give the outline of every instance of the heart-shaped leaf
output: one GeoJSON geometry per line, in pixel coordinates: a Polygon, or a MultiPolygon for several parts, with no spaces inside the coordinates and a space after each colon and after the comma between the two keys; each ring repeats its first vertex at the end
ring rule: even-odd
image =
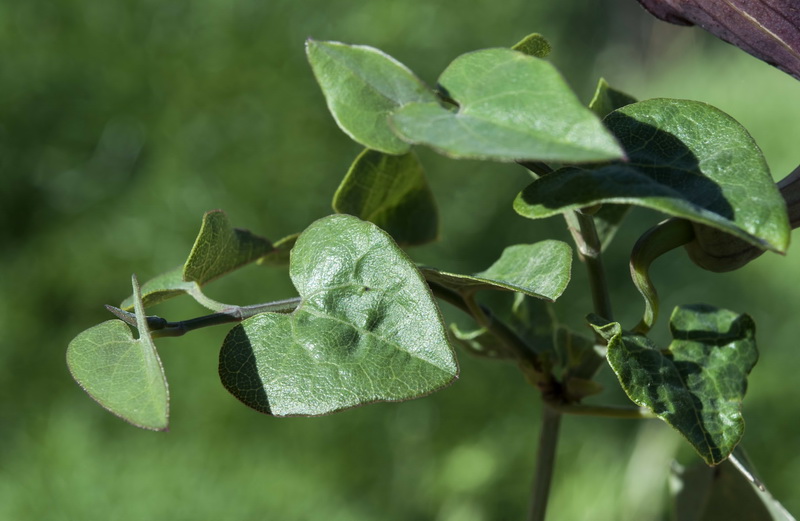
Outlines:
{"type": "Polygon", "coordinates": [[[740,441],[744,431],[744,422],[741,415],[741,405],[747,386],[746,377],[757,361],[758,355],[754,338],[755,325],[749,316],[707,306],[676,307],[670,323],[673,340],[666,352],[657,348],[647,337],[623,331],[618,323],[609,323],[596,315],[589,318],[594,329],[608,342],[608,360],[628,397],[638,405],[647,407],[683,435],[708,464],[715,465],[726,459],[740,441]]]}
{"type": "Polygon", "coordinates": [[[323,92],[329,109],[340,128],[354,140],[368,148],[391,154],[402,154],[409,151],[410,146],[394,134],[388,125],[387,116],[407,103],[416,102],[438,103],[436,95],[404,65],[381,51],[372,47],[351,45],[335,42],[314,41],[309,39],[306,45],[307,55],[317,81],[323,92]]]}
{"type": "Polygon", "coordinates": [[[411,143],[428,145],[446,155],[456,158],[489,159],[501,161],[565,161],[573,163],[621,158],[623,153],[616,141],[590,110],[583,106],[554,67],[546,61],[509,49],[487,49],[462,55],[450,64],[440,77],[438,83],[447,96],[458,103],[458,110],[452,110],[434,102],[406,104],[389,118],[398,136],[411,143]]]}
{"type": "Polygon", "coordinates": [[[783,252],[788,246],[790,228],[785,204],[773,181],[763,155],[746,130],[727,114],[701,102],[667,99],[653,99],[626,106],[609,114],[604,121],[625,147],[629,160],[592,169],[570,167],[562,169],[534,181],[515,199],[514,208],[521,215],[535,219],[602,203],[632,204],[650,208],[724,231],[760,248],[783,252]]]}
{"type": "MultiPolygon", "coordinates": [[[[142,287],[143,302],[146,308],[181,294],[189,294],[202,305],[214,311],[220,311],[228,306],[205,297],[201,290],[201,286],[262,257],[267,254],[275,251],[275,247],[266,239],[256,236],[249,231],[233,228],[224,212],[220,210],[214,210],[206,213],[203,217],[201,228],[188,258],[184,265],[162,274],[146,282],[142,287]]],[[[129,297],[119,306],[125,310],[131,310],[134,304],[133,297],[129,297]]]]}
{"type": "Polygon", "coordinates": [[[390,234],[399,245],[419,245],[435,240],[438,234],[438,215],[432,192],[428,184],[421,164],[415,154],[390,155],[367,149],[358,156],[334,195],[333,208],[336,212],[350,214],[377,225],[390,234]]]}
{"type": "Polygon", "coordinates": [[[566,243],[554,240],[547,240],[532,244],[515,245],[506,248],[499,259],[485,271],[472,275],[453,274],[429,268],[421,268],[422,273],[429,282],[435,283],[465,295],[481,290],[499,290],[514,291],[545,300],[554,301],[562,294],[571,277],[572,250],[566,243]]]}
{"type": "Polygon", "coordinates": [[[254,409],[277,416],[320,415],[372,402],[406,400],[428,394],[450,383],[457,375],[458,369],[441,316],[428,287],[414,265],[388,235],[375,225],[347,215],[333,215],[313,223],[298,239],[291,256],[290,275],[303,301],[291,315],[264,313],[246,320],[232,330],[226,338],[220,352],[220,375],[223,385],[237,398],[254,409]]]}
{"type": "Polygon", "coordinates": [[[89,395],[110,412],[139,427],[155,430],[166,430],[168,425],[168,410],[169,400],[167,383],[159,357],[147,326],[140,290],[135,277],[133,277],[134,304],[139,338],[135,340],[128,325],[120,320],[106,321],[83,332],[70,342],[67,352],[67,364],[74,379],[89,395]]]}

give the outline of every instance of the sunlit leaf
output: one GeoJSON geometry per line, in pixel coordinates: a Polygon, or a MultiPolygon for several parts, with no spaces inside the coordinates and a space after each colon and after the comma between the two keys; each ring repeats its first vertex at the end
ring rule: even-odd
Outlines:
{"type": "Polygon", "coordinates": [[[388,126],[387,116],[404,105],[413,102],[423,102],[438,103],[436,95],[404,65],[377,49],[371,47],[310,40],[306,44],[307,55],[315,76],[325,96],[329,109],[340,128],[354,140],[368,148],[391,154],[404,154],[410,149],[410,145],[397,137],[388,126]]]}
{"type": "Polygon", "coordinates": [[[336,212],[350,214],[375,224],[391,235],[399,245],[419,245],[435,240],[438,234],[438,215],[435,202],[421,165],[415,154],[389,155],[367,149],[358,156],[334,195],[333,208],[336,212]]]}
{"type": "Polygon", "coordinates": [[[347,215],[334,215],[315,222],[299,238],[292,252],[290,274],[303,302],[290,314],[264,313],[248,319],[233,329],[225,339],[220,355],[220,377],[225,387],[242,402],[257,410],[278,416],[324,414],[372,402],[406,400],[428,394],[448,384],[456,377],[458,369],[441,316],[428,287],[414,265],[384,231],[372,224],[347,215]]]}
{"type": "MultiPolygon", "coordinates": [[[[206,213],[203,217],[201,228],[188,258],[184,265],[160,275],[146,282],[142,287],[143,302],[146,308],[181,294],[189,294],[201,304],[215,312],[227,307],[204,296],[200,288],[207,283],[258,259],[276,250],[268,240],[257,236],[246,230],[237,229],[231,226],[226,214],[220,210],[214,210],[206,213]]],[[[133,306],[133,297],[129,297],[119,306],[125,310],[131,310],[133,306]]]]}
{"type": "Polygon", "coordinates": [[[552,301],[560,296],[568,284],[571,274],[572,250],[566,243],[554,240],[547,240],[532,244],[511,246],[506,248],[499,259],[485,271],[471,275],[454,274],[430,268],[420,268],[426,280],[463,294],[472,293],[479,290],[502,290],[519,292],[534,297],[552,301]]]}
{"type": "Polygon", "coordinates": [[[602,203],[634,204],[650,208],[724,231],[763,249],[784,251],[788,245],[790,229],[785,204],[773,181],[762,153],[745,129],[729,116],[715,108],[699,102],[667,99],[655,99],[628,105],[608,115],[604,121],[624,146],[630,162],[619,162],[593,169],[569,167],[537,179],[519,195],[514,204],[515,211],[526,217],[539,218],[602,203]]]}
{"type": "Polygon", "coordinates": [[[532,33],[515,44],[512,49],[527,55],[539,58],[544,58],[548,56],[552,50],[550,43],[540,34],[536,33],[532,33]]]}
{"type": "Polygon", "coordinates": [[[67,352],[67,363],[74,379],[89,395],[110,412],[139,427],[155,430],[165,430],[168,425],[168,412],[169,400],[167,383],[159,357],[147,326],[138,283],[133,277],[133,289],[139,339],[134,339],[130,327],[120,320],[106,321],[83,332],[70,342],[67,352]]]}
{"type": "Polygon", "coordinates": [[[457,158],[488,159],[503,161],[529,160],[583,162],[622,158],[623,153],[616,141],[590,110],[583,106],[554,67],[546,61],[508,49],[487,49],[463,55],[451,63],[439,78],[439,86],[447,96],[459,105],[456,111],[436,103],[410,103],[395,112],[390,120],[396,132],[408,142],[428,145],[446,155],[457,158]]]}
{"type": "Polygon", "coordinates": [[[589,107],[598,117],[603,118],[613,111],[636,102],[635,98],[610,86],[603,77],[599,81],[589,107]]]}
{"type": "Polygon", "coordinates": [[[671,318],[670,327],[673,339],[667,351],[662,351],[645,336],[624,332],[618,323],[609,323],[597,316],[590,317],[590,321],[597,332],[608,341],[608,361],[629,398],[639,405],[647,407],[683,435],[708,464],[714,465],[723,461],[740,441],[744,430],[744,421],[741,415],[741,405],[747,386],[747,376],[758,358],[755,342],[755,325],[749,316],[706,306],[686,306],[676,308],[671,318]]]}

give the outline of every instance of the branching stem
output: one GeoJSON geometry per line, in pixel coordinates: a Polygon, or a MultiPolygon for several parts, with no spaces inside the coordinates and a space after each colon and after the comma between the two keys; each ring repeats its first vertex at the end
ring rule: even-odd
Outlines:
{"type": "MultiPolygon", "coordinates": [[[[172,322],[157,316],[146,316],[147,323],[153,337],[172,337],[181,336],[196,329],[223,324],[239,322],[258,314],[267,312],[290,313],[300,304],[300,297],[247,306],[230,306],[220,312],[182,321],[172,322]]],[[[128,324],[137,327],[136,315],[110,305],[106,305],[106,309],[128,324]]]]}

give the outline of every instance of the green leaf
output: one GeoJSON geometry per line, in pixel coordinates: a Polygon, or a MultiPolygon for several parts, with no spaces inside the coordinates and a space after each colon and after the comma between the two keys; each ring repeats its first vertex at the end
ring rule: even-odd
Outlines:
{"type": "MultiPolygon", "coordinates": [[[[609,204],[601,207],[593,216],[598,236],[601,242],[601,249],[605,250],[613,239],[621,223],[630,211],[630,205],[609,204]]],[[[607,83],[605,79],[601,78],[598,83],[595,93],[588,107],[602,119],[613,111],[638,101],[629,95],[613,88],[607,83]]]]}
{"type": "Polygon", "coordinates": [[[590,317],[590,322],[596,331],[608,341],[608,361],[629,398],[639,405],[647,407],[684,436],[709,465],[715,465],[727,458],[743,436],[744,424],[741,414],[741,403],[747,387],[746,377],[758,359],[754,336],[756,327],[750,317],[725,310],[699,305],[676,308],[671,318],[670,328],[674,339],[666,351],[659,350],[646,336],[623,332],[619,323],[609,323],[597,316],[590,317]]]}
{"type": "Polygon", "coordinates": [[[467,351],[472,354],[477,356],[494,359],[513,359],[516,355],[508,351],[502,342],[485,328],[481,328],[467,331],[460,329],[456,323],[450,324],[450,331],[453,339],[467,351]]]}
{"type": "Polygon", "coordinates": [[[295,233],[281,239],[274,243],[274,249],[258,259],[258,264],[268,266],[278,267],[288,265],[290,261],[290,253],[301,233],[295,233]]]}
{"type": "MultiPolygon", "coordinates": [[[[201,228],[188,258],[183,266],[162,274],[146,282],[142,287],[143,301],[146,308],[178,295],[186,293],[192,296],[202,305],[214,311],[219,311],[228,306],[203,296],[201,286],[262,257],[276,250],[268,240],[257,236],[246,230],[236,229],[231,226],[226,214],[220,210],[215,210],[206,213],[203,217],[201,228]]],[[[133,309],[133,297],[129,297],[119,306],[125,310],[133,309]]]]}
{"type": "Polygon", "coordinates": [[[306,44],[307,57],[325,97],[329,109],[340,128],[354,140],[368,148],[391,154],[402,154],[408,152],[410,146],[394,134],[388,125],[387,116],[404,105],[413,102],[439,103],[436,95],[404,65],[376,48],[350,45],[337,42],[322,42],[309,39],[306,44]]]}
{"type": "Polygon", "coordinates": [[[633,204],[650,208],[724,231],[760,248],[784,252],[788,245],[790,229],[785,204],[772,179],[763,155],[746,130],[728,115],[711,106],[695,101],[656,99],[628,105],[608,115],[604,121],[624,146],[629,158],[627,163],[620,162],[592,169],[570,167],[562,169],[534,181],[515,200],[514,209],[523,216],[536,219],[602,203],[633,204]]]}
{"type": "Polygon", "coordinates": [[[438,234],[438,215],[432,192],[426,180],[422,166],[415,154],[390,155],[367,149],[358,156],[336,192],[333,202],[333,209],[338,213],[350,214],[375,224],[391,235],[399,245],[419,245],[435,240],[438,234]]]}
{"type": "Polygon", "coordinates": [[[532,33],[515,44],[512,49],[527,55],[539,58],[546,58],[552,50],[550,43],[539,33],[532,33]]]}
{"type": "Polygon", "coordinates": [[[422,273],[429,282],[435,283],[462,294],[469,294],[479,290],[502,290],[519,292],[537,298],[554,301],[562,294],[570,279],[572,258],[572,249],[564,242],[553,240],[547,240],[532,244],[515,245],[505,248],[499,260],[486,270],[471,276],[449,273],[430,268],[421,268],[422,273]]]}
{"type": "Polygon", "coordinates": [[[637,99],[625,93],[611,87],[603,77],[599,81],[589,107],[598,117],[604,118],[610,113],[618,109],[631,104],[636,103],[637,99]]]}
{"type": "Polygon", "coordinates": [[[674,464],[671,473],[669,482],[674,501],[674,517],[679,521],[727,521],[737,519],[752,521],[795,521],[789,512],[762,486],[760,487],[745,477],[730,460],[726,460],[717,467],[713,468],[701,463],[687,468],[674,464]]]}
{"type": "Polygon", "coordinates": [[[590,110],[583,106],[551,63],[508,49],[487,49],[463,55],[451,63],[439,78],[440,89],[459,105],[456,112],[437,103],[410,103],[395,112],[390,120],[397,134],[408,142],[428,145],[446,155],[456,158],[487,159],[502,161],[567,161],[572,163],[622,158],[623,153],[616,141],[590,110]]]}
{"type": "Polygon", "coordinates": [[[303,301],[291,315],[264,313],[246,320],[232,330],[224,341],[220,355],[220,375],[223,385],[237,398],[254,409],[277,416],[319,415],[373,402],[407,400],[431,393],[450,383],[457,375],[458,369],[441,316],[428,287],[413,264],[387,234],[374,225],[346,215],[333,215],[315,222],[299,238],[292,252],[290,275],[303,301]]]}
{"type": "Polygon", "coordinates": [[[83,332],[70,342],[67,352],[67,364],[74,379],[89,395],[110,412],[139,427],[155,430],[166,430],[168,426],[168,414],[169,398],[166,378],[147,325],[139,286],[134,275],[133,280],[134,306],[136,313],[139,338],[134,340],[129,326],[120,320],[106,321],[83,332]]]}

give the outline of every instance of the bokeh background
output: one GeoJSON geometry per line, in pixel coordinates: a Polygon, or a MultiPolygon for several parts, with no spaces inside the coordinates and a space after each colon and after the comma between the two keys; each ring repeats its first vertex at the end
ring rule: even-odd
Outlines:
{"type": "MultiPolygon", "coordinates": [[[[641,99],[658,96],[697,99],[720,107],[746,125],[763,149],[778,180],[800,162],[800,83],[697,29],[672,27],[650,18],[634,1],[430,0],[226,0],[107,0],[0,2],[0,418],[0,520],[174,520],[479,520],[522,519],[528,502],[540,406],[537,395],[513,366],[461,356],[462,376],[454,385],[428,398],[400,404],[379,404],[317,419],[275,419],[247,409],[224,391],[216,375],[218,352],[226,327],[158,342],[171,387],[171,430],[162,434],[135,429],[101,409],[72,382],[63,360],[68,341],[83,329],[109,318],[101,304],[118,302],[130,293],[130,273],[146,279],[181,263],[188,254],[204,211],[222,207],[234,223],[276,240],[330,213],[330,197],[359,148],[336,128],[304,58],[305,37],[375,45],[407,64],[430,84],[457,54],[484,47],[509,46],[530,32],[542,32],[554,45],[552,60],[587,103],[599,77],[641,99]]],[[[766,255],[737,273],[705,274],[676,252],[658,261],[654,274],[668,312],[675,304],[705,302],[752,314],[759,326],[761,360],[752,374],[745,406],[746,446],[768,486],[794,514],[800,513],[800,429],[797,382],[800,354],[800,255],[794,249],[785,257],[766,255]]],[[[551,506],[552,519],[667,519],[666,476],[671,459],[693,460],[683,441],[662,423],[568,417],[564,422],[551,506]]],[[[444,159],[421,150],[442,213],[441,241],[412,251],[415,260],[462,273],[485,269],[508,244],[567,237],[562,220],[534,223],[515,215],[509,203],[529,179],[521,167],[444,159]]],[[[244,304],[294,296],[286,270],[252,266],[207,288],[214,299],[244,304]]],[[[631,324],[643,307],[627,275],[627,256],[636,237],[660,217],[637,210],[606,257],[618,317],[631,324]]],[[[582,267],[576,263],[573,283],[558,306],[562,319],[578,328],[590,305],[582,267]]],[[[155,311],[174,320],[203,313],[195,304],[178,300],[155,311]]],[[[605,403],[623,402],[607,369],[605,403]]],[[[664,316],[655,336],[666,340],[664,316]]]]}

